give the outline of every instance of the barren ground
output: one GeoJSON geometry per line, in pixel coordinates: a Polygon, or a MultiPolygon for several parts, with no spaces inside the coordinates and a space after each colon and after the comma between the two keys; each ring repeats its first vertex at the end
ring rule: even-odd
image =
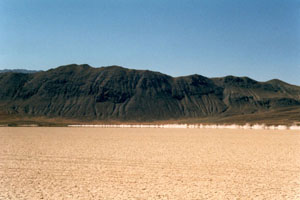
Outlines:
{"type": "Polygon", "coordinates": [[[138,128],[134,129],[106,128],[40,128],[36,127],[26,128],[0,127],[0,199],[85,199],[300,199],[300,131],[266,130],[172,129],[164,129],[138,128]]]}

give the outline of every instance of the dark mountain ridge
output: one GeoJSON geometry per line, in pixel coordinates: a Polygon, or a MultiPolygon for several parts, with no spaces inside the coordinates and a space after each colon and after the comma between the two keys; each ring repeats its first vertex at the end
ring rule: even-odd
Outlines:
{"type": "MultiPolygon", "coordinates": [[[[230,76],[219,78],[209,78],[199,75],[184,76],[175,78],[161,73],[145,70],[134,70],[116,66],[93,68],[86,64],[82,65],[71,64],[46,71],[31,73],[0,73],[0,112],[9,115],[53,118],[58,117],[67,119],[86,120],[95,120],[137,121],[141,122],[163,120],[198,119],[224,119],[234,116],[246,116],[279,111],[283,109],[294,111],[300,108],[300,87],[288,84],[279,80],[273,80],[265,82],[259,82],[247,77],[238,77],[230,76]]],[[[291,120],[297,121],[294,113],[291,120]]]]}

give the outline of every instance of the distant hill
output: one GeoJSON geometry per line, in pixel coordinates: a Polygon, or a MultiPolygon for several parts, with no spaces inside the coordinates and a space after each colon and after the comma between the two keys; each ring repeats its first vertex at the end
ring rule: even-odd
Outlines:
{"type": "Polygon", "coordinates": [[[179,77],[173,77],[157,72],[145,70],[136,70],[115,66],[96,68],[85,65],[72,64],[45,71],[33,73],[0,73],[0,119],[4,123],[5,119],[36,119],[34,118],[69,120],[89,122],[112,122],[131,122],[176,121],[192,123],[247,123],[263,122],[269,124],[277,123],[289,124],[300,121],[300,87],[277,80],[273,80],[265,82],[259,82],[247,77],[238,77],[230,76],[219,78],[209,78],[199,75],[194,75],[179,77]]]}
{"type": "Polygon", "coordinates": [[[2,69],[4,70],[0,70],[0,73],[12,72],[15,73],[24,73],[26,74],[31,73],[35,73],[40,71],[34,70],[20,69],[2,69]]]}

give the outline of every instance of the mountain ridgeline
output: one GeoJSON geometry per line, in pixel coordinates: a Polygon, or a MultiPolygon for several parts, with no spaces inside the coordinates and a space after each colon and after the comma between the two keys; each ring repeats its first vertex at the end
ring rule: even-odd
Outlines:
{"type": "Polygon", "coordinates": [[[0,70],[0,73],[12,72],[15,73],[33,73],[40,72],[36,70],[32,70],[20,69],[3,69],[5,70],[0,70]]]}
{"type": "Polygon", "coordinates": [[[239,77],[229,76],[221,78],[209,78],[199,75],[193,75],[175,78],[161,73],[145,70],[134,70],[115,66],[96,68],[85,65],[78,65],[72,64],[45,71],[33,73],[19,73],[9,72],[0,74],[0,112],[9,115],[60,118],[84,120],[146,121],[190,119],[213,118],[223,119],[234,116],[254,116],[258,114],[276,112],[279,116],[282,110],[299,111],[300,105],[300,87],[288,84],[276,79],[265,82],[259,82],[247,77],[239,77]]]}

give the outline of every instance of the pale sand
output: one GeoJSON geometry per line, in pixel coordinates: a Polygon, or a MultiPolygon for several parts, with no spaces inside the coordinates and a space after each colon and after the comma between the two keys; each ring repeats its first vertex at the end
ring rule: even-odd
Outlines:
{"type": "Polygon", "coordinates": [[[0,127],[0,199],[56,199],[189,199],[300,199],[300,132],[291,130],[252,130],[210,129],[160,129],[142,128],[138,129],[114,128],[40,128],[36,127],[18,128],[0,127]]]}

